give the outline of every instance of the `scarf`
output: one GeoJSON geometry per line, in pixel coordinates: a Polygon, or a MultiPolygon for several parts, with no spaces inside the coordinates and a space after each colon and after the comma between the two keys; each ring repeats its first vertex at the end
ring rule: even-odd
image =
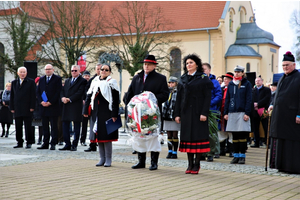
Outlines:
{"type": "Polygon", "coordinates": [[[2,96],[2,100],[5,101],[10,101],[10,97],[11,91],[5,90],[4,89],[2,96]]]}
{"type": "Polygon", "coordinates": [[[87,94],[92,94],[91,101],[92,102],[90,104],[93,111],[94,107],[94,100],[98,91],[100,91],[102,95],[109,104],[109,110],[113,111],[112,110],[112,106],[113,100],[111,92],[111,89],[114,89],[120,92],[117,83],[117,81],[109,76],[104,80],[100,80],[100,76],[98,76],[94,78],[88,91],[87,94]]]}
{"type": "Polygon", "coordinates": [[[238,85],[242,79],[243,77],[242,76],[240,77],[236,78],[238,77],[233,77],[233,83],[236,85],[238,85]]]}

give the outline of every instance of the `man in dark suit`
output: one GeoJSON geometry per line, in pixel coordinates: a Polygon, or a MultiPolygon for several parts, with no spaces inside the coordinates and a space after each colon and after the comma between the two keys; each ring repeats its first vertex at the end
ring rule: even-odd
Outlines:
{"type": "Polygon", "coordinates": [[[55,145],[57,144],[58,136],[58,118],[60,111],[60,94],[62,86],[61,77],[54,74],[54,67],[50,64],[45,65],[45,76],[41,77],[37,89],[37,93],[38,103],[40,104],[41,116],[42,116],[43,132],[44,138],[42,146],[36,149],[48,149],[49,147],[50,134],[49,127],[49,121],[51,125],[51,140],[50,144],[51,144],[50,150],[55,150],[55,145]],[[43,93],[44,93],[47,98],[48,99],[42,98],[43,93]]]}
{"type": "MultiPolygon", "coordinates": [[[[147,55],[144,60],[143,70],[135,76],[134,76],[130,85],[128,89],[127,95],[127,99],[125,103],[127,105],[130,101],[133,96],[140,94],[144,91],[150,91],[156,96],[158,103],[159,108],[161,113],[162,107],[162,103],[168,100],[169,92],[167,81],[165,76],[155,71],[156,65],[158,64],[155,59],[155,56],[151,55],[147,55]]],[[[134,169],[145,168],[146,152],[138,152],[139,163],[131,167],[134,169]]],[[[151,165],[148,170],[156,170],[159,156],[159,151],[151,151],[151,165]]]]}
{"type": "Polygon", "coordinates": [[[63,123],[63,134],[65,145],[64,147],[58,150],[66,150],[77,151],[77,149],[80,133],[80,128],[82,117],[82,108],[83,106],[82,101],[82,97],[84,93],[87,81],[80,75],[80,67],[77,65],[73,65],[71,69],[72,77],[66,80],[63,88],[61,92],[61,100],[63,103],[62,119],[63,123]],[[70,137],[70,130],[69,130],[71,121],[74,123],[74,128],[75,134],[74,139],[71,146],[70,137]]]}
{"type": "Polygon", "coordinates": [[[10,107],[11,112],[14,113],[16,130],[16,134],[17,146],[14,146],[14,148],[22,148],[24,140],[23,139],[23,121],[25,126],[25,140],[27,141],[26,148],[31,148],[31,145],[35,143],[35,139],[33,134],[31,125],[32,115],[35,107],[36,97],[36,86],[34,80],[27,77],[27,69],[24,67],[19,67],[17,72],[18,78],[12,82],[11,90],[10,107]]]}
{"type": "Polygon", "coordinates": [[[255,83],[256,87],[252,89],[252,99],[254,107],[254,109],[252,112],[253,118],[252,122],[254,123],[254,132],[255,144],[251,145],[252,148],[259,148],[260,146],[260,139],[259,128],[261,122],[265,133],[266,134],[267,132],[268,122],[267,118],[262,119],[260,115],[258,114],[259,110],[264,110],[262,109],[268,110],[269,105],[271,96],[271,92],[270,88],[266,87],[265,88],[263,84],[263,80],[260,76],[255,79],[255,83]]]}

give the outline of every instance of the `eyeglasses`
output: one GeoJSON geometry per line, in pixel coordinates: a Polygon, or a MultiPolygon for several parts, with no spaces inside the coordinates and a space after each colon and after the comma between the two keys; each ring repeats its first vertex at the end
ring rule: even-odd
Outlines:
{"type": "Polygon", "coordinates": [[[109,72],[109,70],[107,69],[101,69],[101,71],[104,71],[109,72]]]}
{"type": "Polygon", "coordinates": [[[77,72],[77,70],[71,70],[71,72],[77,72]]]}
{"type": "Polygon", "coordinates": [[[52,68],[48,69],[44,69],[47,70],[52,70],[52,68]]]}

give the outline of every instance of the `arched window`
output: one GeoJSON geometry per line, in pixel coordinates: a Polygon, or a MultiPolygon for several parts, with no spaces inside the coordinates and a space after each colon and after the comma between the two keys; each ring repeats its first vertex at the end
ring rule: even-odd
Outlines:
{"type": "Polygon", "coordinates": [[[247,63],[246,66],[246,72],[250,72],[250,63],[247,63]]]}
{"type": "MultiPolygon", "coordinates": [[[[0,61],[0,90],[4,90],[4,83],[5,73],[4,73],[5,71],[4,67],[4,63],[1,63],[0,61]]],[[[5,51],[4,46],[0,41],[0,54],[5,54],[5,51]]]]}
{"type": "Polygon", "coordinates": [[[230,7],[228,11],[229,13],[229,29],[232,33],[233,31],[233,21],[234,23],[233,18],[234,14],[235,16],[235,12],[234,8],[230,7]]]}
{"type": "Polygon", "coordinates": [[[240,6],[239,10],[240,14],[240,23],[245,23],[246,21],[245,22],[246,14],[247,14],[246,10],[244,6],[240,6]]]}
{"type": "Polygon", "coordinates": [[[171,49],[170,56],[170,76],[174,76],[178,78],[181,76],[181,50],[177,48],[176,48],[172,50],[171,49]]]}

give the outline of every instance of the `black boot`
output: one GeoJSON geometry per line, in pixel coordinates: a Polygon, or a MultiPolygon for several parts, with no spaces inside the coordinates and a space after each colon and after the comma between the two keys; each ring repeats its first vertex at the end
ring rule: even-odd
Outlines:
{"type": "Polygon", "coordinates": [[[132,166],[132,169],[145,168],[146,154],[147,153],[142,153],[138,152],[138,158],[139,162],[135,165],[132,166]]]}
{"type": "Polygon", "coordinates": [[[220,156],[225,156],[226,155],[225,146],[225,141],[221,142],[220,143],[220,156]]]}
{"type": "Polygon", "coordinates": [[[5,134],[5,132],[4,128],[1,136],[2,138],[5,134]]]}
{"type": "Polygon", "coordinates": [[[5,136],[6,137],[8,137],[9,133],[8,129],[5,136]]]}
{"type": "Polygon", "coordinates": [[[149,170],[157,170],[158,165],[156,164],[158,164],[159,152],[155,152],[151,151],[151,167],[150,165],[149,170]]]}

